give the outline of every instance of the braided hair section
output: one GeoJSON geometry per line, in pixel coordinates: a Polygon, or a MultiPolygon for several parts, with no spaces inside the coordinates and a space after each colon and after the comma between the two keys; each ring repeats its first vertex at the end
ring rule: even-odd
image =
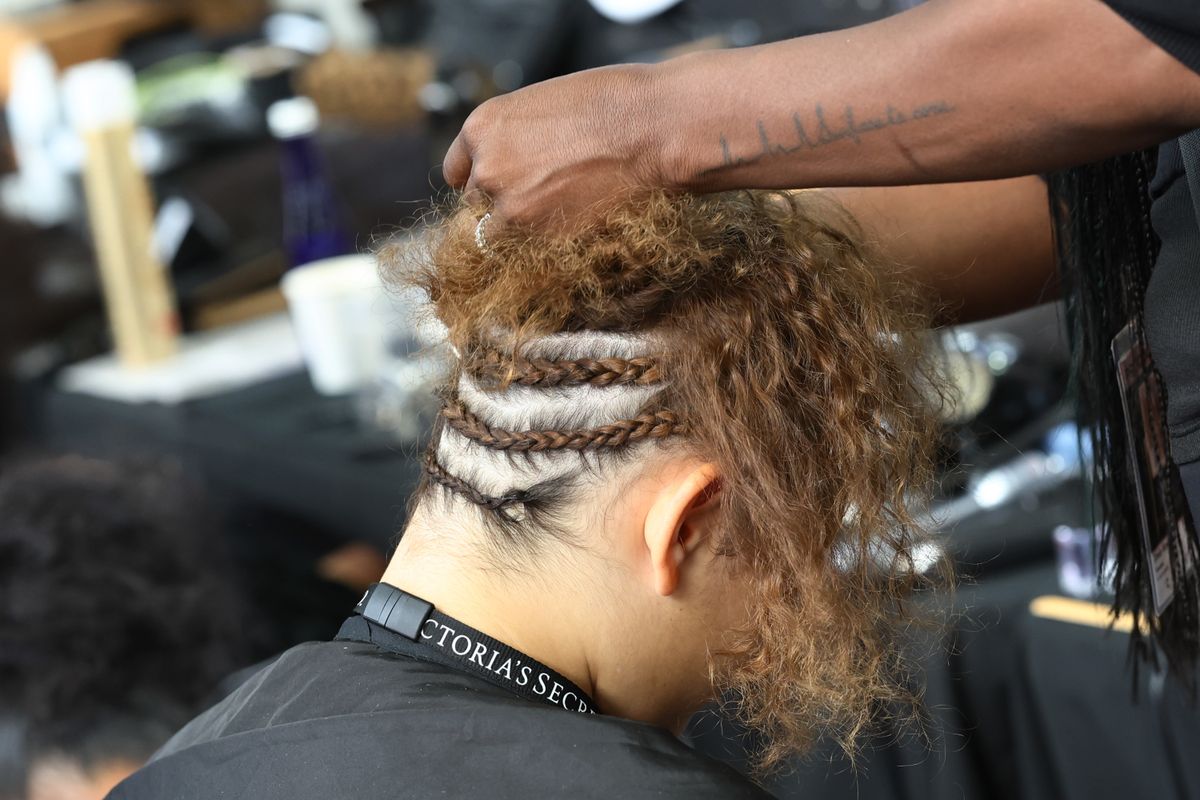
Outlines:
{"type": "Polygon", "coordinates": [[[449,472],[438,462],[435,451],[431,448],[426,452],[423,465],[424,472],[428,479],[485,510],[504,514],[509,519],[517,521],[525,517],[525,505],[530,496],[528,492],[519,490],[512,490],[501,496],[492,496],[484,494],[464,479],[449,472]]]}
{"type": "Polygon", "coordinates": [[[684,431],[684,425],[673,412],[665,410],[647,412],[630,419],[620,420],[594,428],[512,431],[489,425],[473,413],[460,400],[452,399],[442,409],[442,416],[450,427],[469,439],[490,449],[517,452],[539,452],[564,449],[577,451],[619,447],[644,439],[662,439],[684,431]]]}
{"type": "Polygon", "coordinates": [[[664,377],[656,358],[649,357],[622,358],[613,356],[598,358],[584,358],[555,360],[546,358],[513,359],[494,348],[489,347],[478,353],[465,364],[466,371],[478,381],[496,388],[504,388],[510,385],[549,388],[564,386],[590,385],[599,387],[631,385],[645,386],[660,383],[664,377]]]}
{"type": "Polygon", "coordinates": [[[686,425],[677,413],[661,407],[656,398],[666,381],[659,359],[645,352],[645,342],[638,337],[584,332],[546,336],[509,349],[483,343],[461,354],[453,388],[446,393],[440,415],[441,425],[422,467],[427,480],[489,512],[500,522],[515,522],[546,508],[547,489],[563,481],[572,482],[581,465],[565,458],[569,452],[581,456],[609,453],[645,441],[659,441],[686,433],[686,425]],[[519,453],[528,457],[515,462],[506,457],[519,453]]]}

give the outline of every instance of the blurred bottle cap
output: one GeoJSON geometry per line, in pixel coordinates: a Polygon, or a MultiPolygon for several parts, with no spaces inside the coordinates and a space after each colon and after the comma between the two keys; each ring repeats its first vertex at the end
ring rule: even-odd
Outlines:
{"type": "Polygon", "coordinates": [[[96,130],[134,122],[137,115],[136,83],[133,71],[125,62],[110,60],[97,60],[75,66],[65,72],[62,83],[62,93],[68,119],[76,130],[96,130]]]}
{"type": "Polygon", "coordinates": [[[624,24],[636,24],[662,13],[678,4],[681,0],[590,0],[591,4],[599,13],[616,22],[624,24]]]}
{"type": "Polygon", "coordinates": [[[316,105],[311,99],[302,96],[277,101],[268,108],[267,115],[268,126],[273,136],[279,139],[289,139],[310,135],[318,129],[319,115],[316,105]]]}

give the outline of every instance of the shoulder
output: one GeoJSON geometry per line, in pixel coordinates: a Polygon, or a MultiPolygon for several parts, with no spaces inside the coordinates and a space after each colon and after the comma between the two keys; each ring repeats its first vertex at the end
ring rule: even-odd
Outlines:
{"type": "Polygon", "coordinates": [[[760,798],[768,796],[727,765],[697,753],[668,732],[654,726],[614,717],[574,714],[554,708],[526,704],[521,713],[511,715],[505,722],[505,728],[522,732],[514,742],[515,748],[530,750],[536,762],[546,768],[549,774],[557,773],[565,786],[569,784],[574,794],[587,795],[603,786],[606,796],[621,797],[703,798],[760,798]]]}
{"type": "Polygon", "coordinates": [[[573,720],[571,712],[548,708],[546,716],[503,715],[458,711],[400,719],[397,714],[319,721],[297,727],[287,726],[190,745],[154,761],[117,788],[111,800],[144,800],[167,797],[183,800],[217,797],[263,800],[327,800],[352,797],[356,800],[485,796],[499,800],[535,797],[610,797],[667,800],[746,800],[770,797],[729,768],[694,753],[663,732],[634,729],[604,718],[573,720]]]}
{"type": "Polygon", "coordinates": [[[335,642],[294,648],[247,681],[235,693],[184,729],[150,764],[113,792],[113,800],[150,798],[253,797],[257,800],[458,796],[481,792],[496,798],[542,796],[609,796],[635,798],[767,798],[730,768],[699,755],[661,729],[617,718],[579,714],[524,700],[465,675],[434,665],[385,655],[366,644],[335,642]]]}

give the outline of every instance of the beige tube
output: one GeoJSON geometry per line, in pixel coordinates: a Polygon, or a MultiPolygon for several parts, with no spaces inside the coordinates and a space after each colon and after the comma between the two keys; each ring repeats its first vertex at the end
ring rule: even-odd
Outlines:
{"type": "Polygon", "coordinates": [[[166,358],[175,353],[179,324],[171,283],[153,248],[153,206],[149,184],[134,160],[135,105],[133,73],[122,63],[100,61],[77,66],[66,73],[64,89],[68,112],[85,147],[83,176],[91,231],[101,276],[104,299],[118,358],[127,367],[143,367],[166,358]]]}

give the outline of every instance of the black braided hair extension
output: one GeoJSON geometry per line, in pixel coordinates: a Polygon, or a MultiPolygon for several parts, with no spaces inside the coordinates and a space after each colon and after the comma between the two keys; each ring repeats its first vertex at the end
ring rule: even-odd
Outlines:
{"type": "Polygon", "coordinates": [[[1050,198],[1072,350],[1072,388],[1078,404],[1081,422],[1089,426],[1094,456],[1091,489],[1105,529],[1101,553],[1112,543],[1115,550],[1114,609],[1133,616],[1130,650],[1136,688],[1138,664],[1145,662],[1155,667],[1160,651],[1172,672],[1194,690],[1191,668],[1200,650],[1196,620],[1197,580],[1184,580],[1182,565],[1172,548],[1172,564],[1176,578],[1176,599],[1161,617],[1154,616],[1150,590],[1151,572],[1140,535],[1137,491],[1131,466],[1118,382],[1110,348],[1114,336],[1131,318],[1141,315],[1143,298],[1161,244],[1150,226],[1149,176],[1153,174],[1157,150],[1151,149],[1056,173],[1049,178],[1050,198]]]}

